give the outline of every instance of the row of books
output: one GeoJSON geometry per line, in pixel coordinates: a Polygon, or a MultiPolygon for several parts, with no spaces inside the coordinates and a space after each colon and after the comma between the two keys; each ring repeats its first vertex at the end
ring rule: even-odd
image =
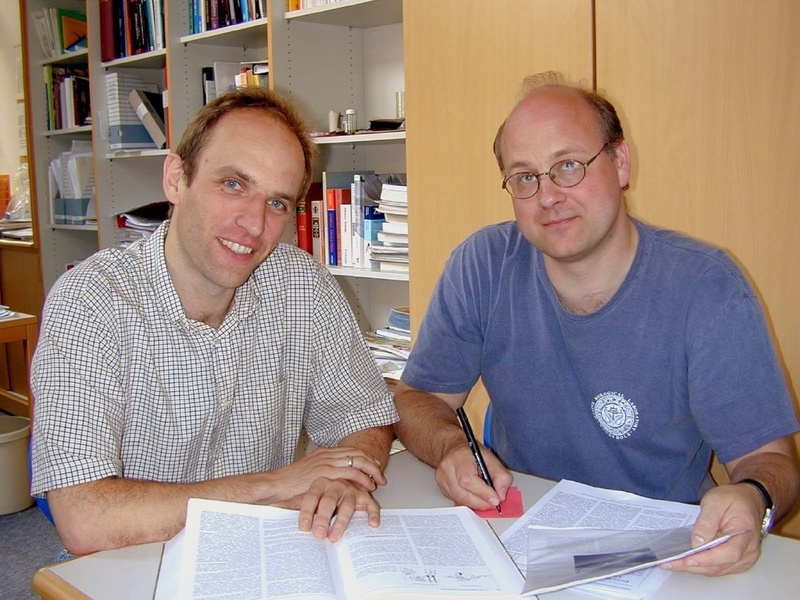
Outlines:
{"type": "Polygon", "coordinates": [[[203,67],[201,72],[202,80],[204,105],[218,96],[232,89],[249,86],[269,87],[269,65],[267,59],[254,61],[233,62],[227,61],[216,61],[209,67],[203,67]]]}
{"type": "Polygon", "coordinates": [[[82,50],[87,48],[87,25],[85,13],[58,7],[48,7],[36,12],[32,15],[35,29],[43,52],[46,57],[51,58],[61,55],[82,50]]]}
{"type": "Polygon", "coordinates": [[[107,61],[140,54],[165,48],[164,0],[100,0],[100,27],[101,61],[107,61]]]}
{"type": "Polygon", "coordinates": [[[288,10],[290,11],[310,9],[335,4],[344,0],[288,0],[288,10]]]}
{"type": "Polygon", "coordinates": [[[85,67],[44,65],[43,69],[46,103],[47,129],[51,131],[83,126],[91,124],[91,104],[88,71],[85,67]]]}
{"type": "Polygon", "coordinates": [[[192,33],[196,34],[267,17],[266,0],[184,0],[189,2],[190,15],[192,26],[192,33]]]}
{"type": "Polygon", "coordinates": [[[408,259],[407,226],[407,214],[387,213],[380,210],[382,190],[394,187],[404,187],[405,173],[376,174],[370,171],[323,171],[323,182],[313,186],[304,203],[299,203],[297,217],[298,245],[313,254],[324,265],[366,269],[397,270],[407,271],[408,259]]]}

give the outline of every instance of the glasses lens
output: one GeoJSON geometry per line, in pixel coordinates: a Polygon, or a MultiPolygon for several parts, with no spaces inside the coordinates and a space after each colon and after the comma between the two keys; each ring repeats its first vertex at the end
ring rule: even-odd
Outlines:
{"type": "Polygon", "coordinates": [[[555,183],[561,187],[571,187],[576,185],[581,182],[585,175],[585,165],[575,160],[566,160],[558,163],[551,168],[549,172],[549,176],[555,183]]]}
{"type": "Polygon", "coordinates": [[[538,188],[538,178],[532,173],[518,173],[509,178],[506,184],[507,188],[513,197],[521,199],[527,198],[534,195],[538,188]]]}

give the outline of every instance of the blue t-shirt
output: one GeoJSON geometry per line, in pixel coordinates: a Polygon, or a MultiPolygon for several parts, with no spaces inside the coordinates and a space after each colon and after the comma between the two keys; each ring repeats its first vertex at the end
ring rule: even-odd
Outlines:
{"type": "Polygon", "coordinates": [[[438,283],[402,379],[413,388],[440,393],[464,393],[481,377],[491,400],[493,449],[509,468],[557,480],[563,478],[652,497],[687,502],[699,501],[713,450],[722,462],[733,460],[798,429],[797,417],[757,299],[739,268],[723,251],[670,231],[657,229],[635,220],[640,238],[636,255],[626,279],[613,298],[596,313],[581,316],[564,311],[546,274],[542,254],[522,236],[515,222],[489,226],[474,234],[454,251],[438,283]]]}

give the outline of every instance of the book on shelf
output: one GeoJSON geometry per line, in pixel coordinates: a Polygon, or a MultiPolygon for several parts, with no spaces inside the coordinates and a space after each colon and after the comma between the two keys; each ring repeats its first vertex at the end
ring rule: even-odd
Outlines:
{"type": "Polygon", "coordinates": [[[382,231],[391,233],[398,234],[408,235],[408,221],[396,221],[385,218],[385,222],[384,222],[382,227],[382,231]]]}
{"type": "Polygon", "coordinates": [[[91,108],[88,78],[88,70],[82,66],[68,66],[44,65],[43,70],[48,130],[52,131],[91,123],[91,108]]]}
{"type": "Polygon", "coordinates": [[[350,197],[344,199],[344,194],[345,190],[335,190],[343,198],[338,204],[337,216],[338,234],[338,254],[340,258],[339,265],[345,267],[353,267],[353,238],[352,205],[350,197]]]}
{"type": "Polygon", "coordinates": [[[353,239],[355,231],[353,221],[357,219],[358,215],[354,217],[351,208],[349,213],[350,217],[350,224],[347,229],[348,237],[346,241],[342,239],[341,229],[342,225],[340,216],[342,204],[352,204],[353,185],[356,176],[369,177],[375,174],[371,171],[322,171],[322,184],[323,196],[326,202],[327,218],[326,238],[329,250],[327,265],[332,266],[344,266],[342,263],[344,250],[342,245],[346,244],[349,261],[348,266],[353,267],[353,239]],[[330,251],[335,245],[336,262],[332,262],[333,256],[330,251]]]}
{"type": "Polygon", "coordinates": [[[411,327],[410,314],[410,307],[392,307],[390,310],[387,321],[389,327],[410,332],[411,327]]]}
{"type": "Polygon", "coordinates": [[[60,53],[67,53],[85,49],[87,48],[87,27],[86,14],[78,11],[61,8],[56,8],[55,11],[59,36],[59,43],[60,53]]]}
{"type": "Polygon", "coordinates": [[[383,242],[384,244],[391,245],[403,245],[408,246],[408,233],[395,233],[387,231],[379,231],[377,234],[377,241],[383,242]]]}
{"type": "MultiPolygon", "coordinates": [[[[140,75],[124,69],[116,70],[109,69],[106,73],[106,88],[108,112],[109,148],[110,152],[137,150],[156,149],[156,144],[139,118],[129,99],[131,92],[136,89],[155,93],[161,93],[161,86],[157,83],[146,82],[140,75]]],[[[159,73],[163,78],[163,72],[159,73]]]]}
{"type": "Polygon", "coordinates": [[[310,203],[305,197],[298,201],[296,208],[296,225],[297,243],[298,247],[313,255],[313,242],[312,235],[310,203]]]}
{"type": "Polygon", "coordinates": [[[267,17],[266,0],[183,0],[189,2],[190,12],[189,17],[193,34],[201,33],[267,17]]]}
{"type": "Polygon", "coordinates": [[[380,527],[370,527],[364,512],[356,512],[341,540],[334,543],[298,529],[296,511],[281,508],[193,498],[189,500],[185,529],[165,545],[156,586],[155,600],[204,598],[214,595],[214,590],[225,589],[230,596],[283,598],[316,597],[354,600],[369,598],[431,597],[462,600],[477,596],[485,598],[517,598],[524,580],[487,522],[465,507],[414,509],[382,509],[380,527]]]}
{"type": "Polygon", "coordinates": [[[312,255],[322,264],[326,264],[326,244],[325,231],[327,227],[327,215],[324,201],[320,199],[315,199],[311,201],[311,219],[312,241],[312,255]]]}
{"type": "Polygon", "coordinates": [[[141,89],[132,89],[129,95],[129,101],[134,109],[137,116],[147,131],[156,147],[161,150],[167,146],[167,132],[165,122],[165,118],[163,96],[161,92],[152,92],[141,89]]]}

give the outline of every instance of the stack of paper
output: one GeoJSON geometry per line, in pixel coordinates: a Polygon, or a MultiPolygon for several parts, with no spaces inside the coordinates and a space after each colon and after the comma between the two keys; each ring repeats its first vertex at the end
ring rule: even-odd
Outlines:
{"type": "Polygon", "coordinates": [[[88,220],[96,220],[93,201],[95,187],[94,182],[93,158],[91,142],[74,140],[70,151],[59,154],[50,164],[49,170],[51,186],[52,214],[52,220],[53,224],[85,225],[88,220]]]}
{"type": "Polygon", "coordinates": [[[371,245],[370,259],[376,262],[380,270],[400,272],[409,272],[408,241],[408,198],[406,185],[400,184],[384,183],[381,189],[378,211],[384,215],[385,221],[381,230],[377,232],[377,241],[371,245]]]}

